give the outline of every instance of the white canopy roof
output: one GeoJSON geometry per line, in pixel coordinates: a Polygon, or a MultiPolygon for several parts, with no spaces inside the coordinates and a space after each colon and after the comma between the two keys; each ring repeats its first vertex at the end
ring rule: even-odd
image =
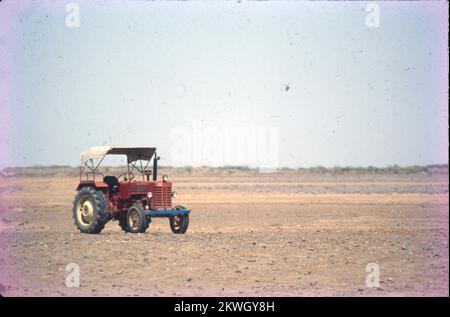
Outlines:
{"type": "Polygon", "coordinates": [[[91,159],[95,160],[96,159],[100,160],[105,156],[109,154],[126,155],[128,162],[132,162],[139,159],[150,160],[153,156],[156,150],[156,147],[122,147],[100,146],[95,146],[97,147],[92,147],[88,150],[82,152],[80,155],[81,162],[85,162],[91,159]]]}

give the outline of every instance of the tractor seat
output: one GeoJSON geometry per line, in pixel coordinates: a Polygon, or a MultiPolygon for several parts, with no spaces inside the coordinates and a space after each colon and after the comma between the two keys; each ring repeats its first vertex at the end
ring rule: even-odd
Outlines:
{"type": "Polygon", "coordinates": [[[103,178],[103,182],[108,184],[110,193],[113,194],[118,192],[119,190],[119,182],[116,176],[106,176],[103,178]]]}

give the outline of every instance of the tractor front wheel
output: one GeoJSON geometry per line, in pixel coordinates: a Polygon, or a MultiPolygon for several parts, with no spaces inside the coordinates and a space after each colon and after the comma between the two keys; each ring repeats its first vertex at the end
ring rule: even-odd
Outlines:
{"type": "MultiPolygon", "coordinates": [[[[189,225],[189,215],[187,214],[175,214],[175,215],[169,217],[170,226],[173,233],[178,234],[183,234],[186,232],[189,225]]],[[[177,206],[176,205],[175,210],[182,210],[186,209],[185,207],[181,206],[177,206]]]]}
{"type": "Polygon", "coordinates": [[[147,218],[143,208],[140,206],[135,204],[129,208],[126,216],[119,220],[119,224],[124,232],[135,233],[144,233],[148,228],[151,220],[147,218]]]}

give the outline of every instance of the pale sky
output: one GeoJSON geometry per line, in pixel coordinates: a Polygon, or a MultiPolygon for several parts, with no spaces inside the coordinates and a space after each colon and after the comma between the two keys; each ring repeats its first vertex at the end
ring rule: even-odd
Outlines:
{"type": "MultiPolygon", "coordinates": [[[[235,162],[227,160],[229,152],[244,152],[248,146],[263,152],[274,152],[277,166],[301,167],[318,166],[368,166],[444,164],[448,162],[448,6],[447,2],[379,2],[379,27],[367,27],[367,2],[338,3],[322,2],[156,2],[132,1],[119,3],[74,1],[79,7],[80,27],[66,27],[66,1],[1,1],[0,6],[0,150],[0,168],[7,165],[24,166],[39,164],[78,164],[80,152],[92,146],[103,145],[145,145],[158,147],[164,165],[229,165],[235,162]],[[215,154],[211,144],[220,149],[229,149],[223,140],[231,133],[239,134],[244,128],[263,132],[255,139],[248,137],[238,150],[215,154]],[[220,138],[210,137],[212,130],[220,138]]],[[[242,155],[239,165],[258,166],[260,162],[250,155],[242,155]]]]}

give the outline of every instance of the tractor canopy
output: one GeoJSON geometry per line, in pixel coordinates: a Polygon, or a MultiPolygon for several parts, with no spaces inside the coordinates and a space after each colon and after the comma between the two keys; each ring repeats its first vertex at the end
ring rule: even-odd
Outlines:
{"type": "Polygon", "coordinates": [[[127,155],[127,162],[131,163],[138,160],[150,161],[156,151],[156,147],[121,147],[99,146],[96,147],[92,147],[88,150],[81,153],[80,158],[82,163],[92,160],[102,160],[105,156],[110,154],[117,155],[127,155]]]}
{"type": "Polygon", "coordinates": [[[100,146],[92,147],[88,150],[81,153],[80,157],[81,161],[80,172],[80,181],[82,181],[82,176],[86,175],[86,181],[89,181],[90,175],[95,182],[95,175],[99,174],[104,177],[103,173],[98,171],[99,166],[107,155],[125,155],[127,158],[127,171],[132,174],[133,171],[136,170],[141,173],[143,180],[145,177],[143,176],[152,173],[147,168],[149,165],[152,158],[153,158],[153,179],[156,180],[157,174],[157,162],[160,158],[155,155],[156,151],[156,147],[122,147],[100,146]]]}

